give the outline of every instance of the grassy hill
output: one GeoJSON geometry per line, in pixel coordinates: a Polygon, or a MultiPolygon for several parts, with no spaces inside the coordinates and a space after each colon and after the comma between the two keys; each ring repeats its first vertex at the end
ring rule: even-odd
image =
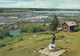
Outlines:
{"type": "MultiPolygon", "coordinates": [[[[48,46],[50,42],[50,39],[51,35],[50,34],[46,34],[34,33],[23,33],[22,35],[13,37],[11,38],[12,37],[8,37],[2,40],[0,40],[0,56],[39,56],[38,50],[41,48],[44,48],[48,46]]],[[[79,51],[80,47],[80,32],[71,32],[73,33],[69,32],[58,32],[57,35],[57,40],[56,41],[57,47],[66,48],[64,49],[69,50],[64,54],[62,55],[64,56],[80,56],[80,49],[79,51]],[[63,36],[65,37],[62,37],[63,36]]]]}

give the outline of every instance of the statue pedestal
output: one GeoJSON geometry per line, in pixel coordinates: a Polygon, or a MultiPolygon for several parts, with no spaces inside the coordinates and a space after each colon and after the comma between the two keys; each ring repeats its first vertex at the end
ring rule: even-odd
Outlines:
{"type": "Polygon", "coordinates": [[[39,52],[41,56],[60,56],[67,51],[63,49],[62,49],[55,51],[51,51],[47,48],[45,48],[38,51],[39,52]]]}
{"type": "Polygon", "coordinates": [[[54,44],[49,44],[48,49],[54,51],[56,49],[56,45],[54,44]]]}

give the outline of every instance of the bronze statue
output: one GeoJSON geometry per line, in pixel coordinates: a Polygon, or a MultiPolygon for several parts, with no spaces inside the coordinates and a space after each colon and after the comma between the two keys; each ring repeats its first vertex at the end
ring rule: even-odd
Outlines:
{"type": "Polygon", "coordinates": [[[51,44],[54,44],[55,43],[55,39],[56,39],[55,33],[52,33],[52,40],[51,44]]]}
{"type": "Polygon", "coordinates": [[[55,44],[55,40],[56,38],[55,33],[50,33],[52,34],[51,41],[52,39],[51,43],[50,43],[48,48],[50,49],[48,50],[55,50],[56,46],[55,44]]]}

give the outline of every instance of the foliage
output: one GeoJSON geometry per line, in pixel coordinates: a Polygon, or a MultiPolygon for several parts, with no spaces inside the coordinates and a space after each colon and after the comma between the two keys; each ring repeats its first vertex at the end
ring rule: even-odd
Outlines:
{"type": "Polygon", "coordinates": [[[3,39],[5,37],[10,36],[9,33],[9,31],[7,30],[0,30],[0,39],[3,39]]]}
{"type": "Polygon", "coordinates": [[[51,31],[56,31],[59,24],[59,22],[57,16],[54,16],[53,20],[51,20],[51,22],[50,27],[51,31]]]}
{"type": "Polygon", "coordinates": [[[28,31],[27,27],[23,27],[19,29],[21,30],[19,31],[24,32],[28,32],[28,31]]]}
{"type": "Polygon", "coordinates": [[[80,9],[61,9],[49,8],[0,8],[0,12],[4,12],[5,10],[5,12],[18,11],[80,11],[80,9]]]}
{"type": "Polygon", "coordinates": [[[43,25],[37,24],[30,24],[27,26],[28,32],[36,33],[37,32],[43,32],[44,31],[43,27],[44,29],[43,25]]]}
{"type": "Polygon", "coordinates": [[[20,28],[21,33],[26,32],[28,31],[26,25],[27,24],[23,24],[23,23],[19,25],[19,30],[20,28]]]}
{"type": "Polygon", "coordinates": [[[5,45],[7,44],[0,44],[0,48],[3,47],[7,46],[5,45]]]}

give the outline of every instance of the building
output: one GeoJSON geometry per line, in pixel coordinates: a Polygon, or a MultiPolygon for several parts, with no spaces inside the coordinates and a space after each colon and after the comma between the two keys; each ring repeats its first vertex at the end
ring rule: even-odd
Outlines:
{"type": "Polygon", "coordinates": [[[75,31],[77,30],[77,23],[74,21],[65,21],[62,25],[62,29],[65,31],[72,31],[70,32],[75,31]]]}

